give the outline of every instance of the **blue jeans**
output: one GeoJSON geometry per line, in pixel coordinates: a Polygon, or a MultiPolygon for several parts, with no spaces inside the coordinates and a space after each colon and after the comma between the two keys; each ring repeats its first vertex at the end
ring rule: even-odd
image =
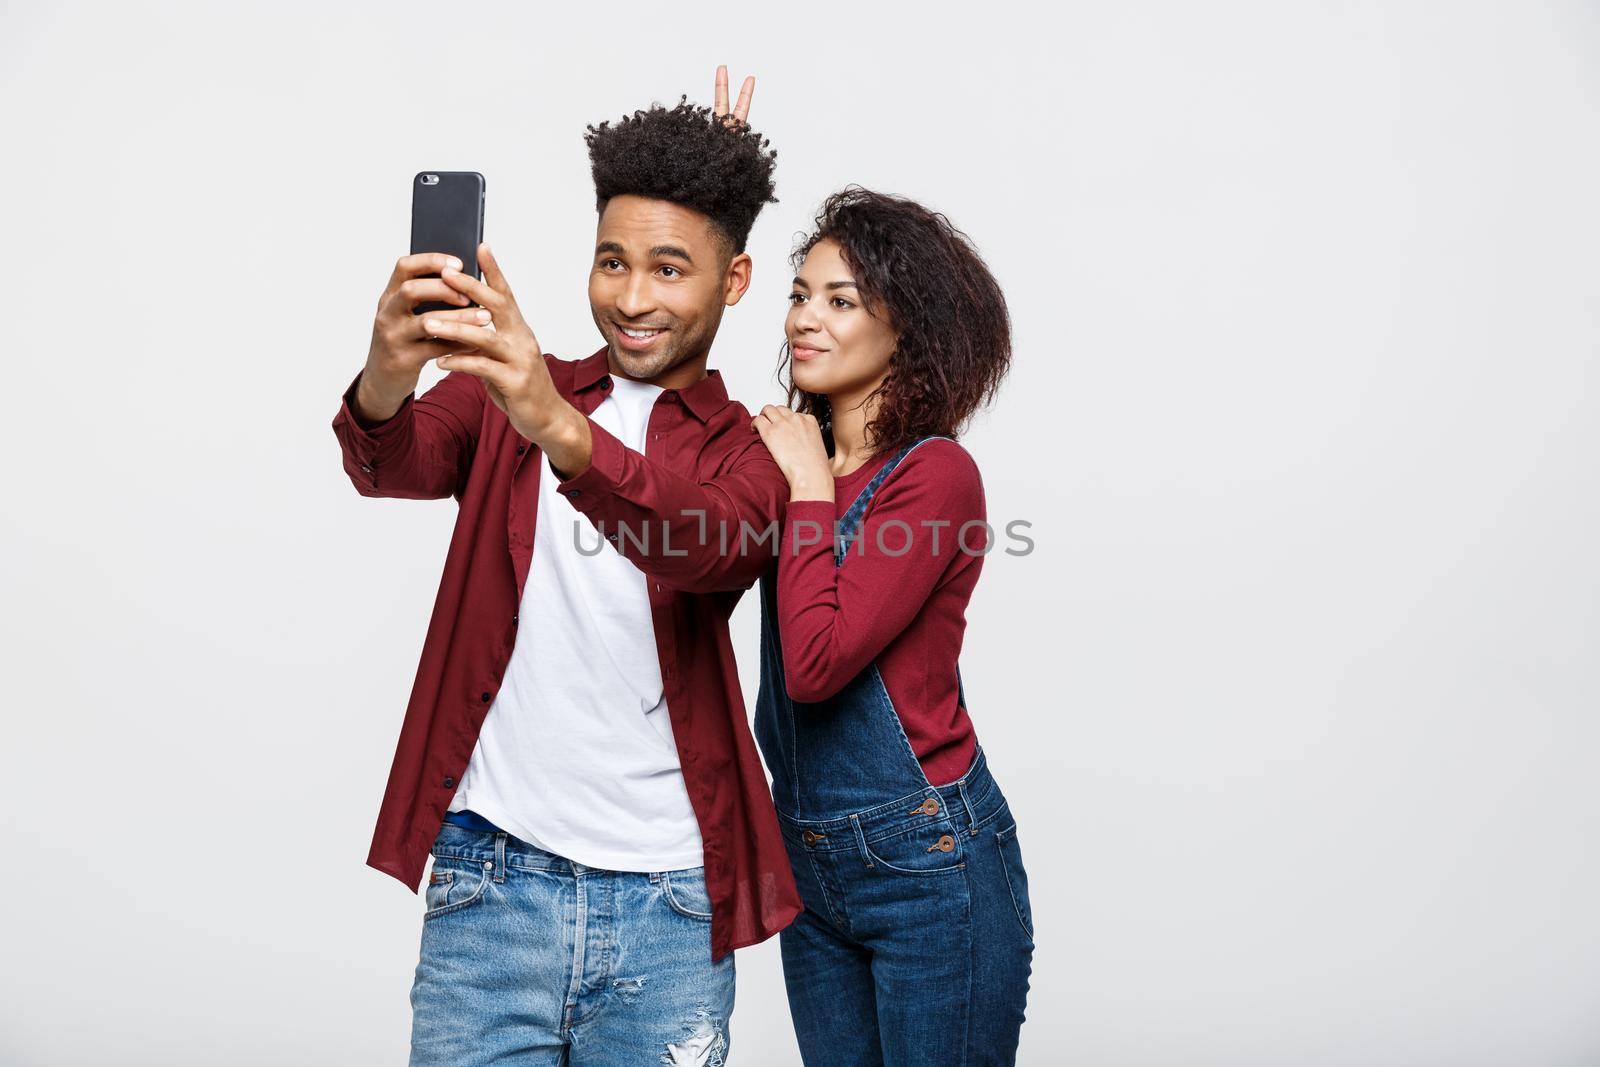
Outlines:
{"type": "Polygon", "coordinates": [[[835,1067],[957,1067],[1014,1064],[1030,978],[1033,949],[1032,916],[1015,820],[980,751],[972,769],[958,782],[917,792],[840,819],[808,822],[780,814],[780,822],[806,910],[779,935],[785,976],[795,1029],[805,1064],[835,1067]]]}
{"type": "Polygon", "coordinates": [[[413,1017],[411,1065],[510,1063],[545,1066],[630,1067],[659,1064],[722,1067],[727,1055],[735,986],[734,955],[712,964],[710,949],[711,911],[702,868],[648,873],[614,872],[590,868],[545,851],[508,834],[469,829],[446,822],[436,838],[425,900],[420,956],[411,993],[413,1017]]]}

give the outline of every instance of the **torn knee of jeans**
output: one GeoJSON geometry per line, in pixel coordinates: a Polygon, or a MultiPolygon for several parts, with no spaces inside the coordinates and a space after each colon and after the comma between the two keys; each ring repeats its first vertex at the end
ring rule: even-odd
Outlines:
{"type": "Polygon", "coordinates": [[[719,1022],[714,1019],[707,1008],[700,1008],[696,1013],[695,1019],[686,1025],[687,1034],[681,1041],[666,1044],[666,1050],[661,1060],[663,1067],[724,1067],[726,1040],[719,1022]]]}

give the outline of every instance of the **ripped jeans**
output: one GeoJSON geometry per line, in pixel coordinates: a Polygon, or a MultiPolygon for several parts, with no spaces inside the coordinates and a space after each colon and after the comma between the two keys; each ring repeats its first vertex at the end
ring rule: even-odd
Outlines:
{"type": "Polygon", "coordinates": [[[711,911],[701,868],[648,873],[614,872],[585,867],[511,836],[444,823],[436,839],[425,899],[420,955],[412,990],[411,1065],[510,1063],[554,1067],[724,1066],[735,987],[734,954],[712,963],[710,949],[711,911]]]}

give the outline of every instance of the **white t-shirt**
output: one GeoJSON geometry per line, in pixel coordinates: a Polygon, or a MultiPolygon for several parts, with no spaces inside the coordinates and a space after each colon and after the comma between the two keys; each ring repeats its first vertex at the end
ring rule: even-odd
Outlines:
{"type": "MultiPolygon", "coordinates": [[[[519,611],[521,622],[506,672],[449,810],[472,809],[503,829],[546,850],[591,867],[622,871],[664,871],[702,866],[702,840],[685,785],[666,705],[645,574],[607,542],[556,488],[559,480],[541,455],[534,548],[519,611]]],[[[613,375],[611,392],[589,416],[628,447],[642,454],[650,413],[663,388],[613,375]]]]}

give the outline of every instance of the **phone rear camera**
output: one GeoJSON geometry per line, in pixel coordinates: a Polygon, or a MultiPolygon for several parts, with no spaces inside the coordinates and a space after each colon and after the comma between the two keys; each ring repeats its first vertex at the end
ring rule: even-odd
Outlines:
{"type": "Polygon", "coordinates": [[[425,174],[421,176],[421,184],[426,185],[437,185],[439,181],[439,177],[434,174],[425,174]]]}

